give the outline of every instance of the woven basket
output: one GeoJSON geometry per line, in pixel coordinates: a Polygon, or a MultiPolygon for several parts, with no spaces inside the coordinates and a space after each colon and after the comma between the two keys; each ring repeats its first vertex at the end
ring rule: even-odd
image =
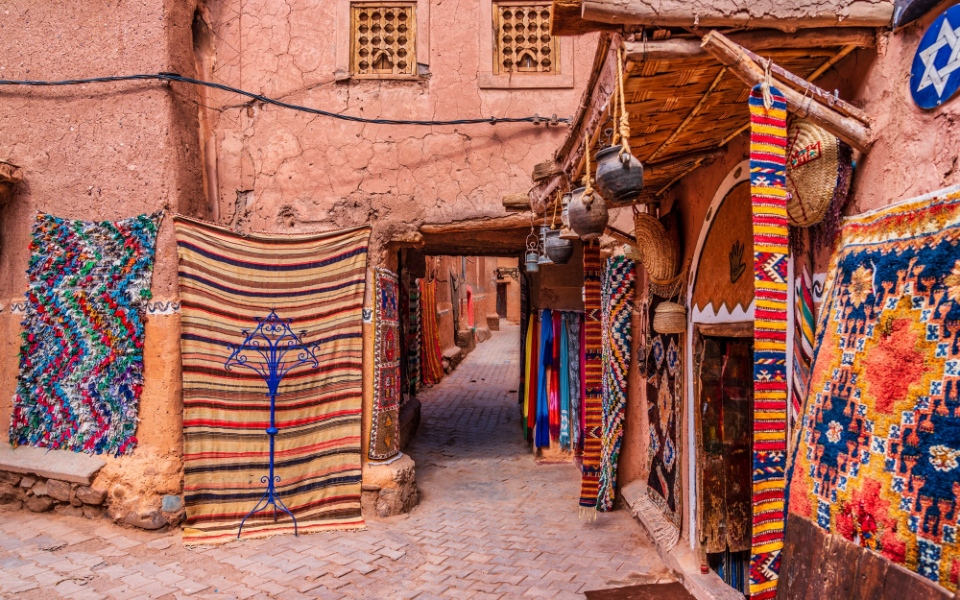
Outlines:
{"type": "Polygon", "coordinates": [[[786,186],[788,193],[787,210],[789,224],[798,227],[806,227],[819,223],[824,218],[837,190],[840,171],[839,140],[824,129],[800,118],[795,118],[789,126],[786,179],[786,186]]]}
{"type": "Polygon", "coordinates": [[[636,246],[627,245],[625,249],[626,256],[643,264],[650,278],[656,280],[670,280],[676,275],[679,259],[679,250],[676,237],[670,234],[661,222],[655,217],[648,213],[637,213],[634,217],[635,228],[634,233],[637,240],[636,246]]]}
{"type": "Polygon", "coordinates": [[[675,334],[684,332],[686,327],[686,310],[683,305],[670,301],[664,301],[659,304],[655,310],[653,322],[653,328],[657,333],[664,334],[675,334]]]}

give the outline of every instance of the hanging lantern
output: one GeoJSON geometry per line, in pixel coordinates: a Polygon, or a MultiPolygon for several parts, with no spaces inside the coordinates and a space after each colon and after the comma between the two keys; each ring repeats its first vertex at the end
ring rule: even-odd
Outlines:
{"type": "Polygon", "coordinates": [[[550,265],[554,264],[550,257],[545,252],[547,234],[550,230],[548,226],[545,225],[541,227],[540,238],[540,255],[538,261],[538,265],[550,265]]]}
{"type": "Polygon", "coordinates": [[[525,254],[525,268],[528,273],[531,273],[539,271],[538,260],[539,256],[537,238],[535,231],[531,225],[531,231],[527,238],[526,243],[527,250],[525,254]]]}

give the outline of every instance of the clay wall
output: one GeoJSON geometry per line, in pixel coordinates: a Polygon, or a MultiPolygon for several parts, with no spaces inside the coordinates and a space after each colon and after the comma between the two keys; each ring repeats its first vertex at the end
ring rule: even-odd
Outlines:
{"type": "MultiPolygon", "coordinates": [[[[165,209],[166,215],[158,239],[152,285],[154,309],[177,299],[176,256],[171,215],[175,211],[209,218],[201,182],[195,89],[146,81],[64,88],[5,88],[0,91],[0,156],[21,167],[24,179],[0,214],[0,420],[4,433],[8,426],[17,379],[21,310],[14,306],[24,300],[30,228],[37,210],[72,219],[113,220],[165,209]]],[[[194,63],[190,33],[192,8],[170,0],[141,0],[129,3],[39,3],[15,0],[4,5],[4,35],[0,35],[0,68],[5,79],[56,79],[170,71],[193,75],[194,63]]],[[[103,456],[108,464],[100,473],[94,486],[111,491],[108,502],[119,517],[130,508],[159,508],[159,494],[180,494],[182,446],[178,314],[162,310],[146,317],[145,383],[140,404],[137,449],[130,455],[118,458],[103,456]]]]}

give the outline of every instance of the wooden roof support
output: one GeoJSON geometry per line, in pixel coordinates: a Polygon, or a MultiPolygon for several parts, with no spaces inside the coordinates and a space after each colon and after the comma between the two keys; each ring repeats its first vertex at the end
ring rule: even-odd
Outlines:
{"type": "Polygon", "coordinates": [[[584,0],[582,7],[582,19],[604,23],[635,24],[665,27],[729,27],[746,26],[758,28],[764,27],[788,31],[804,28],[831,27],[885,27],[891,23],[895,3],[891,0],[838,0],[814,4],[823,8],[798,7],[791,3],[775,1],[737,0],[721,3],[692,2],[688,0],[659,0],[655,3],[648,0],[584,0]]]}
{"type": "MultiPolygon", "coordinates": [[[[831,94],[804,80],[796,78],[804,82],[805,95],[785,85],[780,85],[779,89],[786,99],[788,110],[797,114],[826,129],[858,150],[864,153],[868,152],[873,142],[873,134],[869,125],[839,112],[819,102],[831,94]]],[[[716,31],[712,31],[703,38],[702,47],[713,55],[751,88],[764,80],[764,69],[745,52],[743,48],[716,31]]]]}
{"type": "MultiPolygon", "coordinates": [[[[785,35],[779,30],[763,30],[731,33],[727,36],[730,40],[756,52],[777,49],[794,49],[843,47],[873,47],[876,43],[876,34],[873,28],[822,28],[802,30],[790,35],[785,35]]],[[[701,47],[699,39],[680,38],[676,39],[624,42],[627,61],[638,62],[645,60],[669,60],[704,57],[708,53],[701,47]]]]}
{"type": "Polygon", "coordinates": [[[444,234],[530,228],[532,218],[535,225],[541,225],[545,218],[529,212],[497,217],[481,217],[448,223],[438,224],[424,224],[420,226],[420,231],[424,234],[444,234]]]}

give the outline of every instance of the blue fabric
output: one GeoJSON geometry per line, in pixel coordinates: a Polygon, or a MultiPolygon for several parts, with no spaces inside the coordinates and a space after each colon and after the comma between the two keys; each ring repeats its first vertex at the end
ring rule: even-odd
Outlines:
{"type": "Polygon", "coordinates": [[[549,411],[546,374],[546,367],[552,363],[553,328],[551,311],[547,309],[540,312],[540,329],[541,337],[540,354],[541,360],[538,366],[537,406],[535,444],[537,448],[549,447],[550,443],[549,430],[549,411]]]}

